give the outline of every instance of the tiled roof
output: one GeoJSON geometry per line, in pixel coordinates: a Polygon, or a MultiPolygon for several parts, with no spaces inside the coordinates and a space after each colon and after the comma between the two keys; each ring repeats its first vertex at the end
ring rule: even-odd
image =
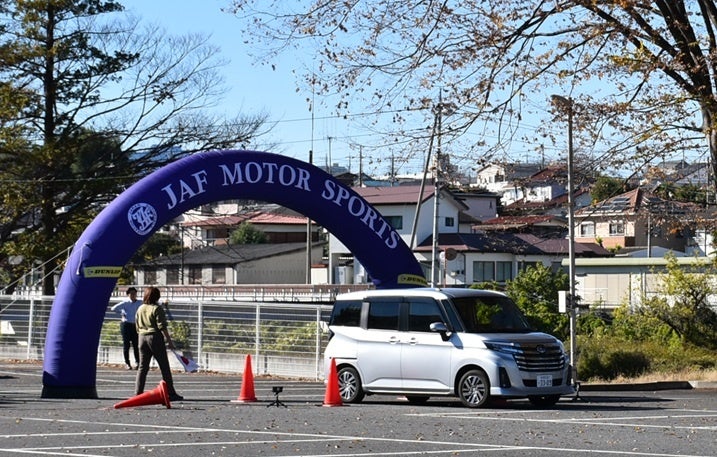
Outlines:
{"type": "MultiPolygon", "coordinates": [[[[375,187],[353,187],[354,191],[373,205],[380,204],[397,204],[416,203],[419,196],[420,186],[411,185],[411,186],[375,187]]],[[[432,185],[424,187],[421,201],[425,201],[433,195],[436,188],[432,185]]]]}
{"type": "MultiPolygon", "coordinates": [[[[569,240],[564,238],[556,239],[547,239],[528,234],[520,234],[491,232],[489,233],[461,233],[439,234],[439,245],[441,249],[452,248],[459,252],[508,253],[518,255],[569,255],[569,240]]],[[[610,252],[595,243],[575,243],[575,255],[582,257],[608,257],[613,256],[610,252]]],[[[415,250],[419,252],[426,252],[432,250],[432,239],[428,236],[415,250]]]]}
{"type": "Polygon", "coordinates": [[[526,226],[550,223],[549,225],[559,225],[566,226],[567,222],[563,219],[550,215],[531,215],[519,216],[502,216],[486,220],[482,222],[481,226],[509,227],[526,226]]]}
{"type": "Polygon", "coordinates": [[[140,263],[144,265],[178,265],[182,263],[186,265],[205,265],[214,264],[229,265],[270,257],[306,250],[306,243],[276,243],[272,244],[219,245],[189,250],[185,250],[183,254],[175,254],[160,257],[140,263]]]}
{"type": "Polygon", "coordinates": [[[255,211],[241,215],[223,216],[209,218],[197,221],[192,221],[183,223],[184,226],[208,227],[227,226],[237,226],[244,222],[248,222],[254,224],[293,225],[306,225],[306,217],[283,214],[275,213],[270,213],[259,211],[255,211]]]}
{"type": "Polygon", "coordinates": [[[307,218],[305,217],[286,215],[271,213],[260,213],[248,219],[249,222],[253,224],[266,224],[289,225],[306,225],[307,218]]]}
{"type": "Polygon", "coordinates": [[[202,227],[227,226],[236,226],[248,220],[254,214],[253,212],[242,215],[222,216],[206,218],[201,220],[184,222],[182,224],[183,226],[202,227]]]}
{"type": "Polygon", "coordinates": [[[640,188],[635,189],[597,203],[593,206],[579,210],[577,213],[582,215],[617,214],[633,214],[642,210],[655,214],[683,214],[690,205],[683,203],[674,201],[666,200],[640,188]]]}
{"type": "Polygon", "coordinates": [[[553,165],[544,168],[532,175],[527,181],[536,183],[543,182],[555,182],[559,181],[564,182],[567,178],[567,166],[558,165],[560,166],[553,165]]]}
{"type": "MultiPolygon", "coordinates": [[[[397,186],[357,187],[351,188],[372,205],[389,205],[394,204],[398,205],[415,204],[417,201],[421,191],[421,185],[401,185],[397,186]]],[[[423,190],[421,203],[432,197],[435,191],[435,186],[431,185],[426,185],[423,190]]],[[[460,208],[469,209],[465,203],[448,189],[442,189],[441,193],[448,193],[460,208]]]]}

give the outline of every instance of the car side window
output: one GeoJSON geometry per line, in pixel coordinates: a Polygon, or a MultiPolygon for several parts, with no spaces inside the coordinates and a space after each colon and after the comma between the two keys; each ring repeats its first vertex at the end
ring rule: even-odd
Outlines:
{"type": "Polygon", "coordinates": [[[360,323],[362,302],[358,300],[351,300],[349,301],[337,301],[334,305],[331,321],[329,325],[359,327],[360,323]]]}
{"type": "Polygon", "coordinates": [[[430,323],[439,322],[444,322],[445,320],[441,312],[439,304],[434,300],[430,298],[410,298],[408,305],[409,314],[408,321],[408,331],[419,332],[430,332],[430,323]]]}
{"type": "Polygon", "coordinates": [[[369,303],[367,329],[371,329],[394,330],[398,329],[400,310],[400,299],[384,298],[370,299],[369,303]]]}

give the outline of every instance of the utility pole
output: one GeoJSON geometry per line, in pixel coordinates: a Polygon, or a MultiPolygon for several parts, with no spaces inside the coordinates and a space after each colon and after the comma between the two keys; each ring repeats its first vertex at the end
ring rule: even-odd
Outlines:
{"type": "Polygon", "coordinates": [[[435,113],[436,119],[436,124],[437,144],[435,157],[434,174],[434,201],[433,214],[434,218],[432,238],[431,269],[431,274],[430,287],[436,287],[439,283],[440,272],[439,247],[439,225],[440,217],[439,213],[440,203],[441,175],[441,131],[443,106],[442,99],[442,95],[439,91],[439,102],[435,113]]]}
{"type": "Polygon", "coordinates": [[[570,334],[570,361],[572,372],[572,379],[574,386],[577,382],[576,353],[576,322],[577,316],[576,312],[577,304],[575,294],[575,238],[574,205],[573,147],[573,116],[574,108],[573,99],[558,95],[552,95],[551,98],[554,105],[560,109],[566,111],[568,122],[568,156],[567,160],[568,188],[568,218],[569,240],[569,292],[567,302],[569,316],[570,334]]]}

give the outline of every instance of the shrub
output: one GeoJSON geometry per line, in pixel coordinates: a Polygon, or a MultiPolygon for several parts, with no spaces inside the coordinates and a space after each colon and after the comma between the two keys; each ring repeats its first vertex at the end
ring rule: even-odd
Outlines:
{"type": "Polygon", "coordinates": [[[169,331],[173,342],[176,349],[181,350],[185,350],[190,348],[191,334],[191,327],[187,322],[183,321],[169,321],[169,331]]]}
{"type": "Polygon", "coordinates": [[[120,324],[119,320],[107,320],[103,322],[101,333],[100,345],[109,347],[116,346],[123,346],[123,341],[121,335],[120,328],[120,324]]]}
{"type": "Polygon", "coordinates": [[[607,355],[604,365],[605,374],[610,380],[619,377],[636,377],[642,375],[650,369],[650,362],[646,355],[638,351],[632,351],[618,350],[607,355]]]}
{"type": "Polygon", "coordinates": [[[714,369],[717,365],[717,361],[712,350],[682,343],[678,337],[673,337],[667,344],[662,341],[648,339],[643,341],[629,340],[622,337],[611,335],[600,335],[596,336],[578,335],[577,370],[580,381],[603,380],[610,380],[620,377],[633,378],[650,373],[664,374],[714,369]]]}

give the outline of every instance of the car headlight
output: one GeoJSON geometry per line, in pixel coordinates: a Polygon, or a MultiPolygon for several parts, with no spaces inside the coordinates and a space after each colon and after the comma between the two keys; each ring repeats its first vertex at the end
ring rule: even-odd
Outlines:
{"type": "Polygon", "coordinates": [[[515,343],[499,341],[487,341],[483,343],[488,349],[507,354],[514,355],[522,352],[520,348],[519,344],[515,343]]]}

